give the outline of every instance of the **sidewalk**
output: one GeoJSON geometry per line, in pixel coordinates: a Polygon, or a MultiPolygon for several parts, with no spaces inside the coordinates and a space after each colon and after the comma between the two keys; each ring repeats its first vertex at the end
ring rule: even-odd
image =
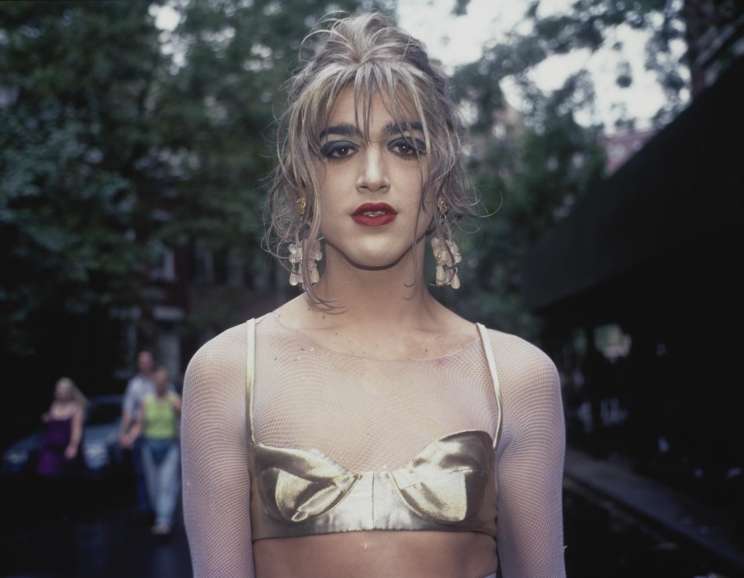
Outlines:
{"type": "Polygon", "coordinates": [[[695,503],[687,497],[653,480],[639,476],[621,465],[610,461],[598,460],[581,451],[570,447],[566,450],[565,473],[566,477],[618,503],[628,509],[662,526],[667,530],[698,545],[725,561],[744,574],[744,549],[726,529],[720,515],[710,511],[695,503]]]}

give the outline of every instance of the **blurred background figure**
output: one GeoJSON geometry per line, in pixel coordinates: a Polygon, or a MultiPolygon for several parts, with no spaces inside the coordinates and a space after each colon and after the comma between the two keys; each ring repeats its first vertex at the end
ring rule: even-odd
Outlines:
{"type": "Polygon", "coordinates": [[[35,507],[39,508],[38,515],[47,519],[65,518],[70,514],[77,511],[79,503],[77,498],[79,494],[76,490],[76,480],[85,467],[81,446],[87,401],[85,397],[70,378],[62,377],[55,384],[52,402],[48,410],[41,417],[44,427],[40,437],[39,450],[34,470],[38,477],[33,485],[35,507]]]}
{"type": "Polygon", "coordinates": [[[157,535],[169,535],[173,525],[173,518],[180,488],[179,471],[180,456],[178,435],[181,400],[171,385],[169,375],[165,368],[161,367],[153,373],[154,385],[154,392],[146,394],[139,409],[134,416],[133,425],[124,441],[130,446],[140,439],[141,455],[150,502],[154,508],[156,517],[152,532],[157,535]]]}
{"type": "Polygon", "coordinates": [[[55,478],[71,473],[76,467],[81,465],[80,450],[85,412],[87,400],[71,379],[62,376],[56,383],[53,400],[48,411],[42,415],[42,420],[45,424],[45,429],[42,436],[36,468],[36,472],[41,476],[55,478]]]}
{"type": "Polygon", "coordinates": [[[137,359],[137,374],[129,380],[125,391],[122,409],[122,416],[120,434],[120,443],[123,448],[132,450],[131,456],[136,482],[137,506],[137,514],[144,518],[149,518],[153,508],[148,499],[148,494],[142,460],[142,441],[135,436],[130,436],[130,431],[133,425],[136,414],[139,410],[145,397],[156,390],[153,381],[154,357],[150,351],[144,350],[139,352],[137,359]]]}

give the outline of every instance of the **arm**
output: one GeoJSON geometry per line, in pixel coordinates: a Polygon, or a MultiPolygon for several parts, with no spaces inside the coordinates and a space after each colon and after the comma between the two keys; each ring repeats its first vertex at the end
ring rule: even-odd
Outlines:
{"type": "Polygon", "coordinates": [[[176,412],[180,414],[182,408],[182,404],[181,399],[177,393],[173,392],[170,395],[170,399],[173,406],[176,412]]]}
{"type": "Polygon", "coordinates": [[[565,448],[565,428],[559,376],[555,365],[546,354],[528,343],[520,368],[514,372],[514,378],[504,390],[504,435],[498,449],[499,495],[498,544],[504,578],[565,578],[563,534],[562,489],[565,448]]]}
{"type": "Polygon", "coordinates": [[[84,411],[82,408],[78,408],[72,418],[72,424],[70,441],[65,451],[65,455],[67,459],[74,459],[79,451],[79,447],[82,437],[84,411]]]}
{"type": "Polygon", "coordinates": [[[128,432],[123,435],[121,439],[121,443],[123,447],[130,448],[132,447],[134,443],[141,433],[142,429],[142,425],[141,412],[136,412],[130,422],[130,426],[128,432]]]}
{"type": "Polygon", "coordinates": [[[194,578],[254,578],[250,517],[250,486],[245,417],[245,350],[241,340],[235,352],[217,337],[199,350],[190,362],[186,372],[183,394],[183,412],[181,424],[183,498],[184,518],[191,554],[194,578]]]}

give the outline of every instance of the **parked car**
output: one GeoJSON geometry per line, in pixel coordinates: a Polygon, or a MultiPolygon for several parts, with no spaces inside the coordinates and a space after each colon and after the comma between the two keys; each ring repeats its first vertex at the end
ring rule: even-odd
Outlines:
{"type": "MultiPolygon", "coordinates": [[[[86,412],[81,449],[85,467],[83,475],[92,478],[103,478],[113,473],[119,467],[122,458],[118,443],[118,435],[123,395],[102,395],[92,397],[86,412]]],[[[1,470],[4,475],[15,476],[32,474],[42,439],[42,433],[39,431],[18,441],[7,448],[3,455],[1,470]]]]}

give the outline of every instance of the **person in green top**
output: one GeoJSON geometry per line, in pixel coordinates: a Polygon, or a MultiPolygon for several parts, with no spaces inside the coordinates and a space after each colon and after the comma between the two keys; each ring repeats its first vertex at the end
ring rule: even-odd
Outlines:
{"type": "Polygon", "coordinates": [[[169,372],[163,367],[159,367],[152,376],[156,391],[145,396],[129,434],[132,443],[140,434],[143,439],[143,463],[148,491],[156,516],[152,532],[157,535],[170,535],[180,488],[179,475],[180,454],[178,433],[181,407],[181,399],[169,386],[169,372]]]}

